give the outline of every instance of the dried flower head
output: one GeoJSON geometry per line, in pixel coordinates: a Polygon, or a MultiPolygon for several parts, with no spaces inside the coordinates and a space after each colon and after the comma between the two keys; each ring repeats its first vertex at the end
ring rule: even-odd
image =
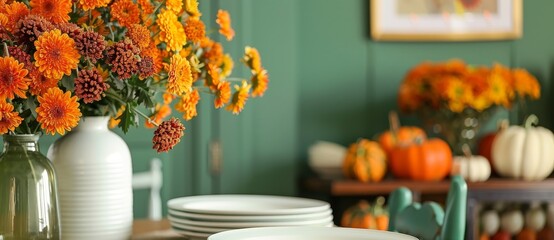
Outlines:
{"type": "Polygon", "coordinates": [[[16,59],[19,63],[23,63],[25,68],[30,71],[33,69],[34,69],[34,67],[31,61],[31,57],[27,52],[23,51],[20,47],[14,46],[8,46],[8,50],[9,56],[10,56],[16,59]]]}
{"type": "Polygon", "coordinates": [[[152,141],[153,143],[153,147],[158,153],[162,152],[166,152],[170,150],[178,143],[179,143],[181,138],[184,134],[185,127],[176,119],[172,117],[172,119],[162,122],[154,132],[154,136],[152,141]]]}
{"type": "Polygon", "coordinates": [[[70,38],[75,39],[80,35],[83,33],[83,29],[81,28],[77,25],[73,23],[61,23],[56,25],[56,27],[63,33],[67,34],[70,38]]]}
{"type": "Polygon", "coordinates": [[[103,78],[95,68],[90,70],[80,70],[76,79],[75,80],[75,92],[76,96],[83,100],[84,103],[91,103],[95,101],[99,101],[102,97],[105,91],[108,89],[109,85],[105,83],[103,78]]]}
{"type": "Polygon", "coordinates": [[[107,55],[106,62],[112,66],[112,71],[118,74],[119,78],[123,80],[131,77],[131,76],[139,71],[139,57],[140,49],[133,44],[130,39],[126,39],[112,45],[107,48],[107,55]]]}
{"type": "Polygon", "coordinates": [[[58,88],[51,88],[43,95],[38,97],[39,106],[36,108],[37,116],[37,121],[41,124],[41,128],[48,134],[54,135],[56,132],[62,135],[76,126],[81,116],[78,100],[76,96],[71,97],[71,92],[64,92],[58,88]]]}
{"type": "Polygon", "coordinates": [[[143,56],[142,55],[141,60],[139,63],[139,77],[140,79],[144,79],[153,75],[154,73],[154,65],[153,58],[149,56],[143,56]]]}
{"type": "Polygon", "coordinates": [[[43,17],[38,15],[28,15],[20,20],[17,24],[15,35],[18,38],[19,42],[27,44],[32,45],[34,41],[36,41],[40,35],[44,33],[54,29],[54,25],[47,20],[43,17]]]}
{"type": "Polygon", "coordinates": [[[103,58],[103,52],[106,47],[106,43],[103,36],[102,36],[96,32],[92,31],[86,31],[74,38],[76,43],[76,47],[81,55],[89,59],[92,63],[96,63],[98,59],[103,58]]]}

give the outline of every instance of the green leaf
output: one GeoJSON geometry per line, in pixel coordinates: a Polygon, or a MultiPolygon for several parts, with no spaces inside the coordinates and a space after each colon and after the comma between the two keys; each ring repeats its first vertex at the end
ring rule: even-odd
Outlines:
{"type": "Polygon", "coordinates": [[[74,90],[74,78],[70,77],[63,77],[61,81],[62,86],[64,87],[66,91],[70,91],[73,92],[74,90]]]}
{"type": "Polygon", "coordinates": [[[112,84],[113,83],[115,89],[120,90],[124,89],[125,87],[125,82],[116,78],[113,78],[112,84]]]}
{"type": "Polygon", "coordinates": [[[120,117],[121,121],[120,121],[119,125],[124,133],[126,134],[128,132],[129,128],[132,123],[132,115],[134,114],[130,106],[127,106],[124,111],[123,113],[120,117]]]}
{"type": "Polygon", "coordinates": [[[25,110],[19,114],[20,116],[21,117],[25,119],[31,116],[32,114],[31,110],[29,109],[27,109],[25,110]]]}
{"type": "Polygon", "coordinates": [[[36,110],[37,106],[34,98],[28,97],[23,103],[23,108],[31,111],[31,114],[35,119],[37,116],[36,110]]]}

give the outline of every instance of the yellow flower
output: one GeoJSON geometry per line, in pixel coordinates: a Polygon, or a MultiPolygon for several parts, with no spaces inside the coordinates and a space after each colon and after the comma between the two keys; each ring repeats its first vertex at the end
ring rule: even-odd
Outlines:
{"type": "Polygon", "coordinates": [[[48,78],[61,79],[64,74],[71,75],[71,70],[76,69],[79,62],[80,55],[75,47],[75,42],[66,34],[61,34],[60,30],[56,29],[42,34],[35,43],[36,51],[34,54],[35,61],[36,59],[35,65],[44,76],[48,78]]]}
{"type": "Polygon", "coordinates": [[[31,12],[34,14],[40,15],[47,19],[53,23],[61,23],[68,22],[70,19],[69,13],[71,12],[72,8],[72,0],[31,0],[30,5],[32,9],[31,12]]]}
{"type": "Polygon", "coordinates": [[[183,97],[181,99],[175,106],[176,110],[183,113],[183,119],[188,120],[186,121],[190,120],[196,116],[197,116],[197,112],[196,107],[200,99],[199,93],[196,89],[191,92],[183,97]]]}
{"type": "Polygon", "coordinates": [[[169,66],[168,75],[167,92],[173,94],[177,95],[181,95],[184,93],[189,93],[191,90],[193,81],[192,78],[190,65],[188,61],[179,54],[174,54],[171,58],[171,62],[169,66]]]}
{"type": "Polygon", "coordinates": [[[56,132],[62,135],[65,134],[65,131],[69,131],[77,125],[81,115],[79,108],[78,98],[75,96],[71,97],[71,92],[64,92],[58,88],[51,88],[43,95],[38,97],[39,106],[36,108],[37,116],[37,121],[41,124],[41,128],[48,134],[54,135],[56,132]]]}
{"type": "Polygon", "coordinates": [[[254,48],[247,46],[245,49],[245,55],[243,59],[247,66],[254,72],[258,72],[260,71],[262,67],[261,60],[258,50],[254,48]]]}
{"type": "Polygon", "coordinates": [[[109,4],[111,0],[79,0],[79,3],[82,9],[86,11],[100,7],[104,7],[108,5],[108,2],[109,4]]]}
{"type": "Polygon", "coordinates": [[[198,19],[201,15],[198,8],[198,4],[197,0],[184,0],[185,6],[185,10],[190,17],[198,19]]]}
{"type": "Polygon", "coordinates": [[[183,0],[166,0],[166,8],[169,10],[173,11],[175,14],[179,14],[181,12],[183,3],[183,0]]]}
{"type": "Polygon", "coordinates": [[[231,96],[231,91],[230,82],[226,81],[222,81],[216,86],[214,105],[216,109],[218,109],[224,106],[230,100],[231,96]]]}
{"type": "Polygon", "coordinates": [[[221,76],[224,78],[229,76],[230,75],[231,75],[234,65],[234,63],[230,55],[229,54],[225,54],[223,58],[223,63],[221,72],[221,76]]]}
{"type": "Polygon", "coordinates": [[[537,79],[527,71],[524,69],[516,69],[512,71],[514,80],[514,87],[515,91],[519,96],[523,97],[528,96],[532,99],[538,99],[540,96],[540,86],[537,79]]]}
{"type": "Polygon", "coordinates": [[[248,93],[251,87],[247,82],[243,80],[242,82],[242,86],[235,85],[235,90],[236,90],[232,97],[231,103],[226,107],[226,110],[231,111],[233,114],[238,115],[243,109],[247,100],[248,100],[248,93]]]}
{"type": "Polygon", "coordinates": [[[489,84],[489,88],[485,93],[488,98],[495,104],[502,105],[506,107],[511,107],[510,96],[514,93],[511,92],[508,84],[506,80],[502,75],[502,74],[497,71],[493,70],[490,75],[488,80],[489,84]]]}
{"type": "Polygon", "coordinates": [[[269,80],[267,74],[267,70],[263,70],[257,73],[254,73],[251,80],[252,84],[252,96],[255,97],[262,97],[267,89],[269,80]]]}
{"type": "Polygon", "coordinates": [[[24,69],[24,64],[19,62],[12,57],[0,57],[0,97],[6,99],[13,99],[17,96],[21,98],[26,98],[25,94],[28,89],[29,81],[26,77],[28,73],[28,70],[24,69]]]}
{"type": "Polygon", "coordinates": [[[226,37],[227,40],[230,41],[232,40],[235,34],[235,33],[231,25],[231,21],[230,16],[228,12],[223,10],[219,10],[217,14],[217,18],[216,21],[219,25],[220,26],[219,33],[226,37]]]}
{"type": "Polygon", "coordinates": [[[177,17],[174,12],[164,9],[161,13],[157,15],[157,19],[156,21],[158,25],[160,30],[159,35],[159,39],[167,44],[167,50],[172,51],[180,51],[186,43],[187,39],[185,34],[183,25],[179,22],[177,17]]]}
{"type": "Polygon", "coordinates": [[[123,113],[124,112],[126,108],[125,105],[122,105],[118,110],[115,116],[112,116],[109,121],[109,128],[115,128],[120,123],[121,119],[118,119],[123,113]]]}
{"type": "Polygon", "coordinates": [[[19,112],[13,111],[15,107],[11,104],[1,100],[0,105],[0,134],[5,134],[9,132],[7,131],[14,131],[16,127],[20,125],[23,120],[23,118],[19,116],[19,112]]]}

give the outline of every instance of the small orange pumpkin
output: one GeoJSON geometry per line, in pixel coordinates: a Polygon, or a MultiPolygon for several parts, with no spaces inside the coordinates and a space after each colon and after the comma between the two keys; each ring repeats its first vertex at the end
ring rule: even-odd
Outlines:
{"type": "Polygon", "coordinates": [[[387,230],[388,228],[389,218],[383,205],[385,201],[383,197],[379,197],[372,207],[367,201],[363,200],[359,201],[357,204],[350,207],[343,213],[341,220],[341,227],[361,228],[368,229],[387,230]]]}
{"type": "Polygon", "coordinates": [[[404,145],[411,144],[420,139],[423,140],[427,138],[427,136],[424,130],[418,127],[412,126],[402,126],[401,128],[396,112],[393,111],[389,113],[389,120],[390,130],[383,133],[379,136],[378,140],[381,146],[385,151],[389,157],[391,152],[395,146],[400,145],[404,145]]]}
{"type": "Polygon", "coordinates": [[[386,154],[377,142],[372,141],[365,139],[360,139],[355,143],[351,144],[346,154],[343,164],[343,172],[345,176],[351,178],[364,182],[377,182],[382,180],[386,172],[386,154]]]}
{"type": "Polygon", "coordinates": [[[536,232],[531,229],[527,227],[524,227],[516,236],[516,240],[537,240],[537,236],[536,232]]]}
{"type": "Polygon", "coordinates": [[[479,240],[490,240],[489,234],[488,236],[486,233],[482,233],[479,238],[479,240]]]}
{"type": "Polygon", "coordinates": [[[511,240],[511,235],[507,232],[503,230],[500,230],[491,237],[491,240],[511,240]]]}
{"type": "Polygon", "coordinates": [[[452,153],[448,144],[443,140],[436,138],[421,142],[405,146],[398,146],[394,148],[391,154],[390,162],[391,170],[395,177],[416,180],[436,181],[441,180],[450,173],[452,165],[452,153]]]}

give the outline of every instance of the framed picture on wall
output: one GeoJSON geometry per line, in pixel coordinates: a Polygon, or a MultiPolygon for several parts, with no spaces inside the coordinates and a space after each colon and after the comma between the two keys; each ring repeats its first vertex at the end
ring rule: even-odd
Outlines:
{"type": "Polygon", "coordinates": [[[370,0],[370,30],[372,38],[377,41],[468,41],[501,40],[515,39],[520,37],[522,33],[522,0],[370,0]]]}

